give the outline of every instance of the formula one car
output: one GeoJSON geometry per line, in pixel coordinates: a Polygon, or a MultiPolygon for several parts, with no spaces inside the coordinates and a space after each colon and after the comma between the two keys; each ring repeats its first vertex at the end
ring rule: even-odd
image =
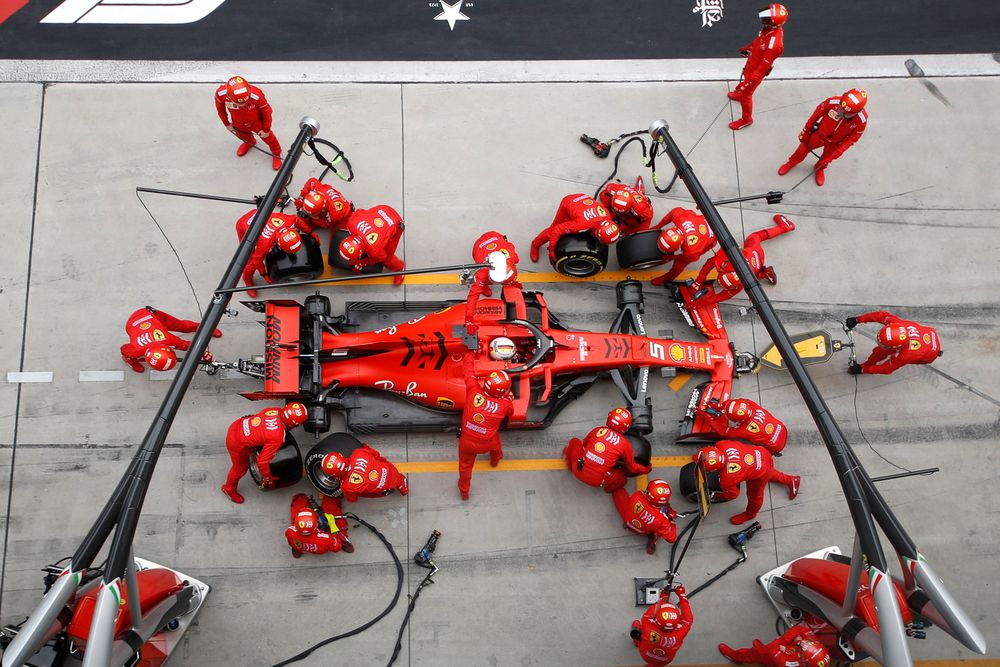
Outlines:
{"type": "Polygon", "coordinates": [[[610,376],[634,414],[633,433],[646,434],[652,430],[652,406],[647,394],[649,368],[659,368],[667,376],[679,368],[709,373],[714,386],[727,396],[734,374],[753,371],[758,362],[754,354],[734,352],[715,306],[694,312],[695,322],[710,317],[711,326],[700,327],[709,340],[697,342],[648,337],[645,332],[642,284],[627,279],[616,286],[618,314],[607,333],[571,330],[551,313],[541,292],[526,292],[511,286],[503,288],[502,298],[480,299],[475,313],[476,335],[465,332],[465,301],[347,303],[344,316],[331,316],[330,299],[317,294],[307,298],[304,305],[288,300],[245,302],[250,308],[265,315],[265,354],[237,362],[239,372],[264,380],[264,390],[243,395],[254,400],[298,400],[310,407],[306,430],[318,434],[329,430],[332,409],[344,412],[348,428],[355,433],[439,431],[456,429],[466,395],[463,367],[464,356],[472,354],[476,376],[502,368],[514,377],[515,409],[507,428],[543,428],[550,424],[557,414],[604,376],[610,376]],[[512,359],[496,360],[489,355],[492,341],[508,338],[517,350],[512,359]]]}

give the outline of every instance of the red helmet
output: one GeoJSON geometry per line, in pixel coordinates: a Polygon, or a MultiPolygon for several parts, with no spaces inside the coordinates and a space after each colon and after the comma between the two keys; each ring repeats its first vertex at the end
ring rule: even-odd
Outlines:
{"type": "Polygon", "coordinates": [[[321,216],[325,211],[327,204],[327,199],[326,195],[319,191],[311,190],[303,200],[303,211],[310,217],[315,218],[321,216]]]}
{"type": "Polygon", "coordinates": [[[295,519],[295,523],[294,527],[298,533],[304,536],[309,536],[315,529],[318,523],[318,519],[315,512],[311,509],[306,508],[298,512],[295,519]]]}
{"type": "Polygon", "coordinates": [[[504,396],[511,390],[512,382],[510,377],[506,371],[501,370],[492,372],[485,379],[482,384],[483,389],[486,394],[495,398],[499,398],[504,396]]]}
{"type": "Polygon", "coordinates": [[[347,472],[348,468],[348,459],[343,455],[338,452],[330,452],[324,456],[321,462],[321,468],[324,473],[336,476],[347,472]]]}
{"type": "Polygon", "coordinates": [[[611,199],[610,208],[615,212],[621,214],[628,212],[632,205],[632,197],[630,189],[622,187],[619,191],[610,193],[612,195],[611,199]]]}
{"type": "Polygon", "coordinates": [[[877,337],[877,341],[880,345],[888,347],[903,347],[909,337],[905,325],[885,325],[879,332],[877,337]]]}
{"type": "Polygon", "coordinates": [[[665,480],[661,479],[653,479],[648,484],[646,490],[646,494],[650,501],[654,504],[662,507],[668,505],[671,497],[671,488],[665,480]]]}
{"type": "Polygon", "coordinates": [[[658,603],[652,621],[665,630],[670,631],[674,630],[679,626],[681,618],[681,612],[677,605],[668,601],[666,597],[662,597],[658,603]]]}
{"type": "Polygon", "coordinates": [[[630,411],[624,408],[615,408],[609,412],[606,423],[609,428],[622,433],[626,432],[632,424],[633,417],[630,411]]]}
{"type": "Polygon", "coordinates": [[[602,244],[609,245],[617,241],[620,237],[620,230],[618,225],[608,220],[604,220],[594,229],[593,234],[602,244]]]}
{"type": "Polygon", "coordinates": [[[281,417],[283,422],[286,427],[293,428],[302,424],[308,419],[308,413],[306,408],[301,402],[293,402],[288,404],[281,410],[281,417]]]}
{"type": "Polygon", "coordinates": [[[345,238],[341,243],[339,247],[339,254],[345,261],[353,263],[358,261],[362,256],[364,252],[364,244],[360,237],[352,235],[345,238]]]}
{"type": "Polygon", "coordinates": [[[302,240],[300,234],[294,229],[290,228],[282,231],[277,240],[277,244],[280,249],[286,253],[293,254],[299,250],[302,246],[302,240]]]}
{"type": "Polygon", "coordinates": [[[658,242],[658,246],[661,251],[667,254],[673,253],[682,245],[683,238],[679,231],[674,227],[667,227],[660,234],[658,242]]]}
{"type": "Polygon", "coordinates": [[[831,664],[831,656],[828,650],[823,645],[811,638],[804,636],[800,636],[796,638],[803,660],[808,667],[826,667],[831,664]]]}
{"type": "Polygon", "coordinates": [[[728,271],[718,275],[717,281],[723,288],[730,289],[736,288],[741,284],[738,276],[735,271],[728,271]]]}
{"type": "Polygon", "coordinates": [[[226,86],[227,96],[232,103],[243,104],[250,98],[250,84],[243,78],[239,76],[234,76],[227,81],[226,86]]]}
{"type": "Polygon", "coordinates": [[[705,471],[712,472],[721,470],[725,463],[725,455],[723,451],[714,447],[705,447],[699,453],[699,458],[702,466],[705,471]]]}
{"type": "Polygon", "coordinates": [[[776,3],[775,2],[760,10],[758,15],[762,23],[766,26],[779,26],[783,24],[787,21],[788,15],[787,9],[784,5],[776,3]]]}
{"type": "Polygon", "coordinates": [[[866,106],[867,100],[867,94],[865,90],[855,88],[848,91],[841,95],[840,100],[841,107],[846,114],[855,114],[861,111],[866,106]]]}
{"type": "Polygon", "coordinates": [[[177,362],[177,358],[175,353],[169,346],[162,344],[153,344],[146,348],[144,352],[144,358],[151,368],[158,371],[165,371],[169,370],[175,366],[177,362]]]}
{"type": "Polygon", "coordinates": [[[734,398],[725,403],[723,410],[727,417],[733,421],[739,423],[743,423],[750,419],[755,409],[760,408],[757,404],[745,398],[734,398]]]}

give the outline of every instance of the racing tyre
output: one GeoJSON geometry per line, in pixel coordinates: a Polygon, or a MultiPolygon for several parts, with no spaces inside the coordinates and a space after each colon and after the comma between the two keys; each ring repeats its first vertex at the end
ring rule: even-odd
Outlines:
{"type": "Polygon", "coordinates": [[[664,255],[658,247],[658,242],[660,235],[660,230],[647,230],[626,236],[616,243],[616,252],[619,265],[623,268],[632,268],[641,269],[650,268],[662,264],[664,255]]]}
{"type": "MultiPolygon", "coordinates": [[[[270,464],[271,473],[275,481],[274,488],[283,488],[291,486],[301,481],[303,469],[302,457],[295,438],[291,434],[286,432],[285,440],[282,446],[275,455],[270,464]]],[[[257,463],[257,456],[260,450],[258,447],[251,455],[249,470],[250,475],[255,484],[260,485],[261,481],[261,475],[257,463]]]]}
{"type": "MultiPolygon", "coordinates": [[[[695,469],[696,465],[693,461],[686,464],[681,468],[679,478],[679,489],[682,496],[692,503],[698,503],[698,492],[695,469]]],[[[706,478],[706,485],[710,493],[710,500],[712,503],[725,501],[717,500],[715,492],[720,490],[718,472],[708,472],[706,478]]]]}
{"type": "Polygon", "coordinates": [[[607,265],[609,252],[608,247],[599,242],[595,237],[588,232],[563,235],[557,242],[555,253],[556,258],[553,265],[556,271],[571,277],[581,278],[593,276],[603,271],[607,265]]]}
{"type": "MultiPolygon", "coordinates": [[[[331,239],[328,254],[329,266],[348,271],[352,271],[351,265],[340,256],[339,249],[340,244],[348,235],[348,231],[344,229],[338,229],[331,234],[331,239]]],[[[366,266],[361,270],[361,274],[368,275],[382,273],[384,264],[378,263],[366,266]]]]}
{"type": "Polygon", "coordinates": [[[321,276],[325,268],[321,249],[318,242],[312,235],[301,234],[302,246],[294,255],[283,252],[277,245],[273,246],[265,258],[265,265],[268,276],[274,283],[304,280],[312,280],[321,276]]]}
{"type": "Polygon", "coordinates": [[[340,480],[325,473],[322,468],[322,460],[328,454],[335,451],[348,457],[363,444],[358,439],[347,433],[333,433],[312,447],[306,457],[305,462],[305,469],[307,477],[314,487],[323,494],[336,498],[341,497],[340,480]]]}
{"type": "Polygon", "coordinates": [[[651,444],[648,439],[641,435],[635,435],[631,433],[627,436],[633,447],[635,461],[641,465],[647,466],[650,465],[652,453],[651,444]]]}

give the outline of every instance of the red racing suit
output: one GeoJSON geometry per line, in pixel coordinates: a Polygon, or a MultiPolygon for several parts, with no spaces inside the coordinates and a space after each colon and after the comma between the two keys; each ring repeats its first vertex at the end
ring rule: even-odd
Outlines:
{"type": "MultiPolygon", "coordinates": [[[[710,271],[714,268],[718,271],[717,285],[722,288],[719,292],[711,291],[696,302],[700,305],[708,305],[728,300],[742,291],[743,285],[722,249],[716,252],[711,261],[705,263],[694,282],[698,285],[704,284],[710,271]]],[[[758,278],[763,279],[767,274],[767,270],[762,242],[793,230],[793,227],[777,222],[774,226],[753,232],[745,240],[742,250],[743,256],[758,278]]]]}
{"type": "MultiPolygon", "coordinates": [[[[665,630],[654,621],[657,603],[650,605],[640,620],[632,621],[632,634],[640,633],[639,639],[632,638],[639,651],[640,656],[646,663],[647,667],[654,667],[666,665],[673,661],[693,623],[694,618],[684,588],[676,589],[678,597],[677,605],[681,613],[681,618],[677,628],[669,631],[665,630]]],[[[668,596],[669,592],[663,591],[661,597],[668,596]]]]}
{"type": "Polygon", "coordinates": [[[677,278],[688,265],[697,260],[718,242],[715,236],[704,217],[693,210],[676,207],[669,212],[654,228],[661,229],[668,224],[673,224],[684,239],[679,249],[672,254],[664,256],[664,260],[673,262],[671,269],[663,275],[652,279],[652,284],[661,285],[677,278]]]}
{"type": "MultiPolygon", "coordinates": [[[[739,524],[754,518],[762,507],[766,488],[769,482],[777,482],[789,487],[791,495],[797,492],[798,478],[784,473],[774,467],[772,455],[763,447],[748,445],[729,440],[720,440],[712,446],[724,452],[725,458],[724,466],[719,471],[719,482],[721,489],[721,499],[732,500],[739,496],[740,484],[746,483],[748,502],[745,512],[730,519],[732,523],[739,524]]],[[[698,461],[700,452],[692,457],[698,461]]]]}
{"type": "Polygon", "coordinates": [[[628,475],[648,474],[652,470],[651,466],[644,466],[636,461],[633,447],[626,436],[605,426],[595,427],[581,442],[578,438],[572,438],[562,452],[570,470],[577,479],[590,486],[601,487],[609,494],[625,486],[628,475]]]}
{"type": "MultiPolygon", "coordinates": [[[[505,235],[495,231],[488,231],[479,237],[473,245],[472,255],[474,263],[481,263],[488,262],[489,255],[494,252],[501,252],[507,257],[508,265],[508,277],[502,281],[502,285],[511,285],[519,289],[523,286],[517,280],[517,269],[516,265],[519,259],[514,245],[508,241],[505,235]]],[[[465,320],[468,328],[474,321],[476,305],[481,295],[492,296],[492,290],[490,285],[494,284],[489,276],[490,270],[486,268],[480,268],[474,276],[467,299],[465,320]]]]}
{"type": "MultiPolygon", "coordinates": [[[[178,319],[163,311],[159,311],[147,306],[131,313],[124,327],[131,341],[121,346],[120,351],[124,361],[136,372],[144,372],[143,360],[146,348],[153,344],[161,344],[184,351],[189,349],[190,342],[170,333],[170,331],[189,333],[196,331],[198,322],[178,319]]],[[[221,336],[217,328],[214,335],[221,336]]]]}
{"type": "Polygon", "coordinates": [[[653,534],[670,543],[674,542],[676,538],[676,527],[673,521],[678,514],[668,505],[662,508],[651,503],[645,492],[636,490],[630,497],[623,487],[613,490],[612,499],[622,519],[625,528],[634,532],[647,535],[653,534]]]}
{"type": "Polygon", "coordinates": [[[754,639],[752,647],[733,649],[724,645],[720,645],[720,651],[728,659],[736,664],[754,663],[770,667],[804,667],[808,664],[802,654],[801,650],[795,640],[799,637],[820,645],[819,639],[804,624],[793,626],[781,636],[766,644],[754,639]]]}
{"type": "MultiPolygon", "coordinates": [[[[296,215],[274,212],[264,226],[255,246],[254,250],[243,272],[243,280],[246,286],[253,286],[253,278],[256,273],[260,274],[267,283],[271,282],[266,269],[265,258],[277,241],[278,237],[285,229],[293,228],[305,234],[312,234],[311,227],[296,215]]],[[[252,209],[236,221],[236,231],[238,240],[242,241],[249,228],[257,209],[252,209]]],[[[256,292],[251,290],[247,294],[252,297],[256,296],[256,292]]]]}
{"type": "Polygon", "coordinates": [[[285,536],[292,553],[297,557],[303,553],[319,555],[331,552],[339,552],[349,540],[347,535],[348,523],[345,518],[335,518],[344,514],[339,500],[325,495],[321,495],[321,509],[330,531],[320,530],[318,527],[308,535],[303,535],[297,531],[295,524],[299,512],[311,508],[308,495],[299,493],[293,496],[290,508],[291,524],[285,531],[285,536]]]}
{"type": "Polygon", "coordinates": [[[226,437],[226,446],[231,458],[232,465],[223,488],[228,494],[237,490],[238,482],[249,469],[250,457],[255,449],[260,448],[257,458],[257,465],[262,479],[266,481],[271,478],[270,462],[284,443],[286,430],[281,419],[281,408],[264,408],[254,415],[246,415],[234,421],[229,427],[226,437]]]}
{"type": "Polygon", "coordinates": [[[941,345],[936,329],[911,321],[905,320],[887,311],[874,311],[856,317],[858,323],[879,323],[884,325],[877,335],[877,344],[866,361],[860,366],[864,374],[890,374],[902,366],[909,364],[930,364],[941,354],[941,345]]]}
{"type": "Polygon", "coordinates": [[[741,103],[742,119],[751,121],[753,108],[752,97],[757,88],[766,76],[770,73],[775,61],[783,52],[783,28],[779,26],[764,26],[758,36],[750,43],[742,47],[740,51],[750,51],[742,72],[742,81],[735,87],[734,94],[741,103]]]}
{"type": "Polygon", "coordinates": [[[311,176],[301,188],[299,197],[295,201],[296,210],[301,210],[303,206],[302,200],[312,191],[321,192],[326,198],[326,203],[322,215],[315,218],[308,217],[303,221],[301,215],[299,226],[306,233],[312,233],[312,226],[334,230],[347,222],[354,210],[352,203],[340,192],[331,186],[311,176]]]}
{"type": "Polygon", "coordinates": [[[741,409],[745,410],[744,421],[731,426],[727,415],[717,416],[708,415],[706,422],[711,428],[713,432],[726,439],[739,439],[765,448],[773,454],[779,454],[783,449],[787,441],[788,431],[784,423],[767,410],[755,402],[745,398],[732,399],[746,404],[741,409]]]}
{"type": "Polygon", "coordinates": [[[599,201],[610,213],[611,217],[620,228],[622,235],[633,234],[647,229],[653,217],[653,208],[651,202],[639,189],[620,183],[610,183],[600,192],[599,201]],[[613,202],[617,204],[617,208],[625,208],[624,212],[620,213],[612,206],[613,202]]]}
{"type": "Polygon", "coordinates": [[[513,400],[510,394],[502,398],[494,398],[485,393],[473,374],[473,352],[468,352],[463,361],[463,370],[466,386],[466,394],[458,440],[459,475],[458,486],[463,498],[467,498],[470,490],[472,472],[477,455],[489,452],[491,466],[496,466],[503,457],[502,444],[499,434],[502,423],[514,412],[513,400]]]}
{"type": "Polygon", "coordinates": [[[606,221],[611,221],[610,215],[607,209],[588,194],[570,194],[563,198],[553,220],[549,227],[541,231],[533,240],[531,246],[531,260],[536,263],[541,246],[548,242],[550,259],[555,262],[555,249],[560,237],[564,235],[590,231],[606,221]]]}
{"type": "Polygon", "coordinates": [[[404,262],[394,255],[405,228],[402,218],[395,209],[387,205],[380,205],[372,208],[358,210],[348,219],[347,228],[350,233],[362,239],[365,247],[361,257],[352,261],[353,268],[359,272],[362,268],[371,264],[381,263],[390,271],[401,271],[405,269],[404,262]]]}
{"type": "Polygon", "coordinates": [[[249,85],[250,95],[246,103],[239,105],[229,100],[225,83],[217,89],[215,96],[215,103],[218,115],[222,123],[227,126],[231,126],[234,133],[243,141],[252,145],[256,143],[255,134],[259,134],[271,151],[272,155],[280,156],[281,148],[276,135],[271,131],[272,121],[272,109],[263,93],[258,87],[249,85]]]}
{"type": "Polygon", "coordinates": [[[819,104],[807,121],[800,135],[800,145],[788,160],[788,164],[793,166],[801,162],[808,154],[810,150],[819,148],[823,149],[815,170],[820,172],[855,144],[865,131],[868,117],[865,109],[849,118],[845,118],[840,103],[841,97],[832,97],[819,104]]]}
{"type": "Polygon", "coordinates": [[[368,444],[364,444],[352,453],[347,470],[341,479],[341,489],[344,499],[349,502],[356,502],[359,497],[379,497],[387,495],[397,489],[402,496],[408,495],[407,480],[394,465],[368,444]]]}

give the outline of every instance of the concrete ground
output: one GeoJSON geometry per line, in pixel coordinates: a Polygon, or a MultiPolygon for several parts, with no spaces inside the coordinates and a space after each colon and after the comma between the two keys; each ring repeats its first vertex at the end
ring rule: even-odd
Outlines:
{"type": "MultiPolygon", "coordinates": [[[[725,101],[732,82],[635,84],[263,85],[276,111],[275,130],[287,146],[302,115],[316,116],[324,136],[346,149],[358,176],[343,192],[359,204],[396,205],[406,218],[405,259],[410,268],[465,262],[475,236],[499,228],[522,248],[522,274],[549,267],[527,263],[527,246],[566,193],[593,190],[613,168],[577,142],[582,132],[605,139],[665,117],[706,189],[716,198],[792,187],[809,172],[803,165],[782,179],[775,174],[816,102],[858,84],[869,90],[871,123],[861,142],[832,166],[822,189],[806,179],[779,205],[725,206],[722,215],[737,236],[767,226],[776,211],[790,216],[799,228],[764,247],[780,278],[768,292],[790,332],[824,328],[841,337],[837,319],[882,307],[938,328],[947,354],[930,367],[908,367],[889,377],[849,377],[845,353],[810,369],[836,418],[872,476],[939,465],[934,476],[885,482],[880,488],[925,555],[986,636],[989,656],[1000,657],[994,576],[1000,506],[996,489],[1000,377],[997,294],[1000,260],[995,169],[1000,137],[1000,78],[937,79],[938,97],[916,79],[772,81],[758,91],[756,124],[734,135],[726,126],[735,110],[725,101]]],[[[0,515],[6,507],[0,623],[18,622],[41,597],[40,567],[72,553],[128,463],[168,385],[124,368],[118,353],[125,317],[144,303],[193,319],[216,286],[234,247],[233,223],[247,206],[143,195],[163,234],[133,194],[141,186],[247,197],[263,193],[274,175],[264,154],[235,158],[236,141],[217,124],[208,84],[2,84],[0,114],[6,123],[0,189],[6,204],[0,258],[0,372],[53,372],[52,382],[0,383],[0,486],[0,515]],[[122,382],[79,382],[79,371],[125,369],[122,382]]],[[[409,496],[363,501],[352,509],[383,531],[405,564],[411,593],[424,573],[409,560],[434,528],[441,531],[436,584],[423,592],[402,642],[399,665],[633,665],[640,662],[626,632],[642,610],[633,606],[632,577],[657,577],[668,565],[668,549],[646,556],[643,540],[624,531],[608,498],[561,471],[476,473],[470,502],[460,502],[452,473],[411,474],[409,496]]],[[[222,439],[229,422],[252,408],[237,392],[256,389],[256,382],[197,375],[168,438],[135,540],[135,552],[208,582],[214,590],[174,661],[175,665],[268,665],[365,621],[383,609],[394,591],[394,569],[382,545],[361,527],[353,528],[356,553],[292,560],[282,538],[291,490],[259,494],[244,480],[247,503],[236,507],[218,490],[229,465],[222,439]]],[[[755,398],[787,422],[792,438],[779,467],[804,478],[800,498],[790,503],[779,486],[769,495],[748,562],[693,599],[695,625],[677,659],[679,663],[720,662],[715,645],[772,638],[775,614],[753,578],[779,564],[832,543],[849,553],[854,532],[829,457],[788,375],[766,370],[736,382],[736,393],[755,398]]],[[[504,452],[511,458],[556,458],[567,438],[587,432],[617,400],[608,383],[571,406],[548,431],[506,435],[504,452]]],[[[733,561],[727,518],[742,509],[742,500],[716,507],[693,541],[679,575],[690,590],[733,561]]],[[[608,326],[615,310],[611,283],[540,285],[553,311],[578,328],[608,326]]],[[[405,604],[371,630],[321,650],[302,664],[379,665],[389,660],[405,604]]],[[[452,435],[380,436],[372,442],[394,461],[441,461],[456,456],[452,435]]],[[[676,392],[657,381],[655,454],[686,455],[672,440],[694,380],[676,392]]],[[[460,298],[457,286],[351,286],[325,290],[338,305],[341,300],[460,298]]],[[[262,350],[262,329],[242,307],[211,347],[217,358],[230,360],[262,350]]],[[[770,343],[758,320],[737,315],[738,298],[723,308],[736,347],[760,352],[770,343]]],[[[976,657],[936,628],[910,646],[917,660],[976,657]]],[[[678,337],[697,338],[659,291],[648,289],[648,328],[672,327],[678,337]]],[[[690,200],[680,183],[654,200],[657,217],[690,200]]],[[[641,171],[637,150],[630,146],[618,173],[629,182],[641,171]]],[[[321,170],[304,157],[294,187],[321,170]]],[[[866,326],[857,340],[865,356],[877,328],[866,326]]],[[[306,289],[279,292],[302,300],[306,289]]],[[[676,468],[655,472],[676,481],[676,468]]]]}

